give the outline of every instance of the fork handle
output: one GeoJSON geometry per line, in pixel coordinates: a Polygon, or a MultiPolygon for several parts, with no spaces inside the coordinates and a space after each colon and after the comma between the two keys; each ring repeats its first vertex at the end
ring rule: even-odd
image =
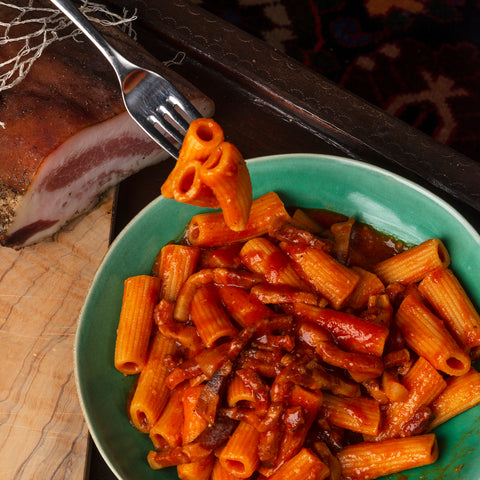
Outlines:
{"type": "Polygon", "coordinates": [[[50,0],[53,4],[77,26],[87,37],[103,54],[110,63],[116,72],[121,83],[129,73],[135,69],[133,64],[126,59],[115,49],[112,46],[74,4],[71,0],[50,0]]]}

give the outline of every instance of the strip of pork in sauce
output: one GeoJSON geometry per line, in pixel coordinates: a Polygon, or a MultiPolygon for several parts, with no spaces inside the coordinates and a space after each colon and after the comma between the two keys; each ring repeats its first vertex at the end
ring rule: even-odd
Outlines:
{"type": "MultiPolygon", "coordinates": [[[[128,115],[123,104],[117,79],[108,62],[85,38],[79,36],[80,42],[71,38],[54,42],[46,48],[22,82],[10,89],[0,92],[0,241],[2,245],[18,248],[37,242],[51,236],[70,220],[93,207],[106,190],[137,171],[168,157],[167,153],[147,136],[128,115]]],[[[146,52],[132,39],[114,26],[101,31],[113,45],[128,58],[167,77],[197,108],[202,115],[208,117],[213,114],[213,102],[187,81],[176,74],[146,52]]],[[[0,64],[15,55],[12,49],[17,47],[7,44],[0,49],[0,64]]],[[[0,20],[5,18],[0,7],[0,20]]]]}

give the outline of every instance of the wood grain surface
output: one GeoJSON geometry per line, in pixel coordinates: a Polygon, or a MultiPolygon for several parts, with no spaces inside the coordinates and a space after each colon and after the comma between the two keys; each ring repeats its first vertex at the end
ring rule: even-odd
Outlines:
{"type": "MultiPolygon", "coordinates": [[[[219,19],[208,16],[186,0],[163,2],[152,0],[111,0],[114,5],[137,9],[139,42],[161,60],[173,59],[178,52],[185,52],[185,60],[173,68],[215,101],[217,119],[246,157],[301,151],[341,155],[379,165],[431,188],[456,206],[479,228],[480,194],[478,188],[480,165],[440,145],[329,83],[219,19]]],[[[112,201],[111,195],[104,203],[60,232],[53,240],[17,251],[0,248],[0,349],[2,361],[0,380],[0,480],[84,480],[88,435],[77,396],[73,368],[73,348],[78,315],[95,272],[108,248],[110,233],[112,201]]],[[[116,235],[136,213],[157,194],[162,180],[173,163],[168,161],[133,176],[120,184],[112,234],[116,235]]],[[[85,479],[101,478],[87,472],[85,479]]]]}
{"type": "Polygon", "coordinates": [[[0,378],[0,480],[64,479],[79,480],[84,479],[84,473],[88,434],[76,392],[73,357],[75,332],[80,311],[94,274],[108,248],[113,196],[111,191],[94,210],[71,223],[51,240],[17,251],[0,246],[0,350],[2,359],[0,378]]]}

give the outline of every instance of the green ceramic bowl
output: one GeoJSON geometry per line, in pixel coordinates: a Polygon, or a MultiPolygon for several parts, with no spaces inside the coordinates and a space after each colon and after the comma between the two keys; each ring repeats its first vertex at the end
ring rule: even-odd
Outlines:
{"type": "MultiPolygon", "coordinates": [[[[101,454],[114,473],[122,480],[177,479],[176,470],[151,471],[146,461],[146,456],[151,447],[149,437],[134,430],[126,417],[126,399],[133,381],[115,370],[113,364],[115,337],[122,297],[123,282],[126,277],[149,272],[155,255],[165,243],[178,237],[193,214],[201,209],[159,197],[137,215],[113,243],[95,277],[81,314],[75,343],[75,367],[79,396],[90,432],[101,454]]],[[[417,243],[432,237],[442,238],[453,257],[453,267],[477,306],[480,305],[480,288],[478,284],[480,268],[480,236],[462,216],[442,200],[415,184],[388,172],[366,164],[338,157],[300,154],[253,159],[248,162],[255,198],[269,191],[276,191],[288,205],[325,208],[344,213],[371,224],[378,229],[411,243],[417,243]]],[[[435,480],[445,479],[478,480],[480,469],[480,406],[470,410],[436,429],[441,453],[438,462],[432,466],[410,470],[388,478],[435,480]]]]}

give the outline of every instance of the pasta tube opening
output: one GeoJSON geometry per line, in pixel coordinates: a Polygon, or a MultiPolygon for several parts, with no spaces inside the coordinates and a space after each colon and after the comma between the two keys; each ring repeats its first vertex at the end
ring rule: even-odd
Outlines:
{"type": "Polygon", "coordinates": [[[465,373],[466,368],[468,370],[470,367],[470,363],[469,361],[465,361],[465,356],[463,355],[460,357],[452,356],[446,359],[445,364],[452,370],[462,372],[461,374],[465,373]],[[468,364],[468,368],[467,367],[468,364]]]}
{"type": "Polygon", "coordinates": [[[205,142],[210,142],[214,137],[214,133],[211,127],[211,125],[207,124],[200,124],[197,129],[196,131],[197,137],[205,142]]]}
{"type": "Polygon", "coordinates": [[[245,475],[247,471],[244,463],[238,460],[228,459],[224,461],[224,465],[227,470],[231,472],[235,472],[233,474],[237,476],[241,476],[245,475]]]}
{"type": "Polygon", "coordinates": [[[219,460],[225,470],[231,474],[238,478],[250,478],[258,467],[259,461],[257,448],[259,437],[259,433],[254,427],[249,424],[244,422],[240,422],[228,442],[219,455],[219,460]]]}
{"type": "Polygon", "coordinates": [[[180,154],[180,162],[184,159],[195,160],[203,163],[224,139],[223,131],[219,125],[212,119],[206,118],[200,118],[193,121],[189,127],[188,133],[185,137],[180,154]]]}
{"type": "Polygon", "coordinates": [[[139,362],[129,361],[119,364],[119,365],[118,369],[122,371],[126,375],[131,375],[136,374],[144,367],[139,362]]]}
{"type": "Polygon", "coordinates": [[[197,170],[195,165],[190,165],[183,171],[178,181],[178,191],[183,194],[185,194],[191,189],[194,184],[196,174],[196,170],[197,170]]]}
{"type": "Polygon", "coordinates": [[[143,428],[147,429],[149,425],[148,419],[146,414],[143,410],[139,409],[135,409],[134,411],[130,411],[131,419],[132,423],[138,427],[136,428],[143,429],[143,428]]]}

